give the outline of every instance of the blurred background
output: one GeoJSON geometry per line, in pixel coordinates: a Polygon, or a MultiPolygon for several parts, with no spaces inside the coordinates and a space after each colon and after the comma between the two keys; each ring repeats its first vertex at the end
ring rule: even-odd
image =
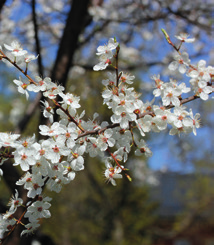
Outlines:
{"type": "MultiPolygon", "coordinates": [[[[84,245],[88,244],[119,245],[137,244],[148,245],[214,245],[214,216],[213,212],[214,196],[213,182],[214,142],[213,133],[214,105],[210,95],[209,101],[196,100],[184,106],[193,109],[194,114],[198,112],[201,114],[201,128],[197,130],[197,138],[193,135],[169,136],[169,130],[160,133],[150,134],[147,142],[153,153],[152,158],[136,157],[131,153],[127,166],[133,179],[131,183],[125,178],[118,181],[116,188],[106,183],[104,177],[104,167],[98,159],[85,156],[85,170],[79,173],[73,182],[63,188],[62,192],[58,194],[44,190],[45,195],[53,197],[51,210],[52,217],[47,220],[41,220],[41,228],[31,236],[19,238],[18,230],[4,243],[11,245],[53,245],[84,245]]],[[[87,112],[83,119],[93,118],[94,112],[98,112],[100,121],[107,120],[111,114],[103,104],[101,94],[103,89],[102,80],[106,78],[106,71],[94,72],[92,67],[99,62],[95,54],[98,46],[107,43],[109,38],[116,37],[121,47],[119,55],[119,70],[135,75],[134,87],[142,94],[141,97],[144,102],[153,100],[152,92],[155,85],[152,76],[160,74],[162,80],[167,82],[171,78],[184,82],[189,86],[188,77],[169,71],[168,66],[173,59],[174,50],[166,41],[160,28],[165,29],[175,44],[180,45],[174,36],[184,32],[197,39],[193,44],[184,44],[181,49],[189,53],[193,65],[203,58],[210,65],[214,66],[213,31],[213,15],[214,5],[212,0],[169,0],[165,1],[157,0],[60,0],[56,1],[46,0],[2,0],[0,4],[0,45],[9,44],[16,39],[31,53],[40,55],[37,60],[29,64],[29,72],[31,76],[50,77],[59,84],[65,86],[66,90],[80,96],[82,108],[87,112]]],[[[41,95],[30,94],[30,100],[17,93],[16,87],[12,81],[22,75],[14,69],[1,61],[0,68],[0,132],[16,132],[30,137],[34,132],[39,139],[38,125],[45,123],[41,110],[41,95]]],[[[15,183],[22,175],[20,169],[12,167],[12,162],[7,162],[0,166],[4,172],[0,185],[0,213],[6,212],[8,200],[15,191],[15,183]]],[[[19,192],[24,199],[26,193],[20,187],[19,192]]]]}

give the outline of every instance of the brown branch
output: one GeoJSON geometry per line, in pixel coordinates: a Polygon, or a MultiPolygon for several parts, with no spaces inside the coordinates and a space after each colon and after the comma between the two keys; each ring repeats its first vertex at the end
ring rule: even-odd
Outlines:
{"type": "Polygon", "coordinates": [[[16,64],[16,62],[11,60],[11,59],[4,54],[2,50],[0,50],[1,57],[0,57],[1,59],[5,59],[6,60],[19,70],[22,74],[28,78],[29,82],[34,84],[37,85],[37,84],[24,70],[16,64]]]}

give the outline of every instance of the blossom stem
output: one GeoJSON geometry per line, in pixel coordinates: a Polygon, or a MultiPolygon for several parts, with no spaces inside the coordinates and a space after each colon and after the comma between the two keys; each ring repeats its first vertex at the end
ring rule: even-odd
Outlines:
{"type": "Polygon", "coordinates": [[[162,28],[163,29],[161,29],[168,43],[181,55],[180,51],[179,50],[181,46],[180,44],[179,48],[176,47],[171,40],[167,32],[162,28]]]}
{"type": "Polygon", "coordinates": [[[124,171],[128,169],[123,168],[119,163],[115,156],[114,157],[113,152],[112,154],[110,150],[108,147],[106,151],[111,155],[111,156],[116,163],[117,165],[123,172],[129,181],[132,181],[131,177],[126,173],[124,171]]]}
{"type": "Polygon", "coordinates": [[[68,110],[64,109],[56,100],[52,99],[52,100],[56,106],[60,108],[68,117],[71,121],[75,123],[79,129],[83,132],[85,132],[85,130],[81,125],[81,124],[76,121],[69,113],[68,110]]]}
{"type": "Polygon", "coordinates": [[[37,83],[28,75],[27,74],[27,68],[25,71],[18,66],[14,60],[14,62],[8,57],[4,54],[2,50],[0,50],[0,52],[3,56],[4,57],[1,57],[5,59],[9,62],[21,72],[27,77],[30,82],[31,83],[35,84],[37,87],[37,83]]]}

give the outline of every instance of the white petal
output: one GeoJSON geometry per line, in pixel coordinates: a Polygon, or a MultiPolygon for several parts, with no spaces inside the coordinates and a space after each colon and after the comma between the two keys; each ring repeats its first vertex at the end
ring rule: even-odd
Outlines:
{"type": "Polygon", "coordinates": [[[178,68],[178,64],[179,65],[177,61],[174,61],[170,63],[168,67],[170,71],[171,70],[174,71],[178,68]]]}

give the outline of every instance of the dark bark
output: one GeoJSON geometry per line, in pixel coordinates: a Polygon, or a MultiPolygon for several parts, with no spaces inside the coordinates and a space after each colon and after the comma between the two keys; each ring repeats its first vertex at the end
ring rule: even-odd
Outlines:
{"type": "Polygon", "coordinates": [[[2,9],[6,2],[6,0],[1,0],[0,3],[0,14],[2,10],[2,9]]]}
{"type": "MultiPolygon", "coordinates": [[[[78,47],[78,40],[79,36],[86,26],[90,24],[91,18],[87,12],[90,0],[73,0],[71,4],[71,8],[68,14],[64,30],[59,46],[56,59],[50,76],[53,82],[56,82],[61,85],[65,87],[67,82],[68,76],[69,71],[72,66],[73,56],[78,47]]],[[[46,124],[46,120],[41,113],[40,124],[46,124]]],[[[55,114],[54,120],[56,121],[58,120],[58,116],[55,114]]]]}
{"type": "Polygon", "coordinates": [[[32,0],[32,5],[31,3],[32,11],[32,19],[34,27],[34,36],[36,47],[35,46],[36,52],[36,54],[39,54],[37,61],[38,65],[38,68],[39,76],[43,77],[44,72],[43,69],[41,50],[41,46],[39,36],[39,30],[37,21],[36,6],[36,0],[32,0]]]}
{"type": "Polygon", "coordinates": [[[13,166],[11,161],[9,160],[7,161],[5,161],[1,167],[2,171],[3,169],[3,174],[4,180],[6,183],[8,187],[11,191],[11,193],[15,194],[15,190],[16,188],[19,192],[20,193],[21,188],[14,183],[20,179],[20,175],[15,167],[13,166]]]}
{"type": "Polygon", "coordinates": [[[87,13],[88,6],[90,2],[90,0],[75,0],[73,1],[72,2],[72,6],[67,19],[66,24],[62,38],[59,47],[56,60],[53,68],[52,71],[51,77],[54,82],[56,81],[61,85],[65,86],[68,77],[68,73],[72,63],[73,57],[78,45],[78,39],[85,26],[89,24],[90,20],[89,16],[87,13]]]}

